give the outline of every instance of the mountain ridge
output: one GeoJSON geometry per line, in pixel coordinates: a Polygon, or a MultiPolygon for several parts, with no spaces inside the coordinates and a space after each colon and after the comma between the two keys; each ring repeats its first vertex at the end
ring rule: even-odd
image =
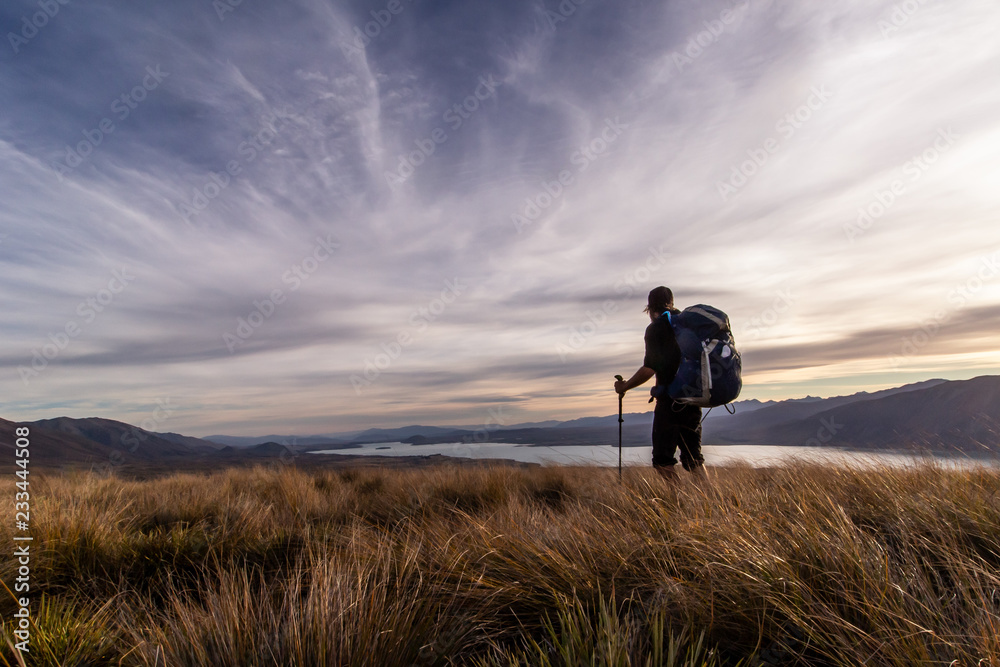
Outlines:
{"type": "MultiPolygon", "coordinates": [[[[716,410],[704,420],[703,444],[710,445],[789,445],[838,447],[865,450],[924,450],[995,455],[1000,449],[1000,376],[991,375],[956,381],[934,379],[885,390],[819,399],[795,399],[773,402],[750,401],[737,403],[737,414],[716,410]]],[[[416,445],[460,441],[480,444],[505,442],[544,446],[575,445],[613,445],[618,443],[618,415],[614,414],[556,422],[549,421],[480,428],[414,425],[397,428],[374,428],[356,432],[354,438],[335,438],[328,436],[269,436],[262,438],[217,435],[215,440],[172,433],[155,433],[124,422],[96,417],[78,418],[61,417],[16,423],[0,418],[0,444],[13,450],[15,426],[29,426],[31,433],[31,459],[47,464],[78,463],[86,464],[167,462],[183,458],[220,462],[237,458],[283,457],[317,449],[348,449],[381,442],[409,442],[416,445]]],[[[648,446],[653,411],[626,413],[621,438],[625,446],[648,446]]]]}

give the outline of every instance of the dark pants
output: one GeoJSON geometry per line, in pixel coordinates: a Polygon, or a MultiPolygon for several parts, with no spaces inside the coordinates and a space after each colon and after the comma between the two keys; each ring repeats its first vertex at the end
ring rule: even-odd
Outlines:
{"type": "Polygon", "coordinates": [[[701,451],[701,409],[695,406],[680,404],[668,398],[656,400],[652,431],[653,456],[652,461],[654,467],[674,466],[677,462],[675,452],[680,448],[680,461],[685,470],[692,471],[703,465],[704,461],[701,451]]]}

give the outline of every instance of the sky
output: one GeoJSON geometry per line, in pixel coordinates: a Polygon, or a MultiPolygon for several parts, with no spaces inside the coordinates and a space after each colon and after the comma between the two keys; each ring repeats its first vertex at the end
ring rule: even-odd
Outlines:
{"type": "MultiPolygon", "coordinates": [[[[842,395],[935,378],[963,379],[1000,370],[1000,40],[1000,6],[991,0],[657,2],[650,0],[433,1],[429,0],[175,0],[158,3],[112,3],[101,0],[11,0],[0,6],[0,375],[1,417],[19,422],[59,416],[111,418],[194,436],[337,433],[375,426],[503,424],[614,413],[613,374],[631,375],[642,363],[645,294],[657,284],[672,287],[678,308],[706,302],[728,313],[744,367],[743,400],[842,395]]],[[[626,411],[648,409],[643,389],[626,395],[626,411]]]]}

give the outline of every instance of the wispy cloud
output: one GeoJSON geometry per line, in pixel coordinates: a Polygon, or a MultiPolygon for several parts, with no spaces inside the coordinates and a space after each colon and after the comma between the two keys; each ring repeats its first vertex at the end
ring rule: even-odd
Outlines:
{"type": "MultiPolygon", "coordinates": [[[[894,2],[784,5],[762,0],[685,5],[632,2],[409,3],[386,20],[384,3],[242,2],[220,17],[210,2],[183,0],[160,6],[70,3],[30,40],[0,53],[0,197],[0,298],[4,307],[0,359],[7,418],[145,415],[156,396],[183,396],[170,428],[187,432],[327,432],[406,422],[475,423],[485,403],[510,404],[510,422],[609,412],[610,377],[640,364],[644,292],[659,283],[673,287],[680,306],[707,301],[729,312],[746,359],[745,397],[883,387],[926,376],[964,377],[1000,365],[991,337],[1000,301],[1000,280],[968,285],[999,248],[996,148],[1000,147],[1000,90],[987,85],[1000,63],[1000,10],[985,2],[923,3],[902,15],[894,2]],[[124,266],[135,278],[89,322],[79,309],[124,266]],[[359,394],[351,380],[405,332],[410,340],[359,394]],[[22,371],[72,321],[80,330],[27,382],[22,371]],[[890,361],[938,310],[950,315],[904,364],[890,361]],[[225,339],[277,290],[283,301],[234,347],[225,339]],[[898,182],[904,186],[861,235],[844,231],[898,182]],[[558,352],[597,308],[606,316],[569,355],[558,352]],[[447,282],[466,285],[454,300],[429,317],[447,282]],[[768,311],[783,288],[795,293],[794,307],[773,315],[768,311]],[[337,250],[321,262],[313,252],[320,238],[336,239],[337,250]],[[956,137],[946,151],[930,152],[942,130],[956,137]],[[969,293],[960,308],[953,292],[963,284],[969,293]],[[669,259],[649,265],[651,248],[669,259]],[[372,20],[366,44],[354,41],[372,20]]],[[[0,27],[17,35],[37,4],[19,0],[0,7],[0,27]]]]}

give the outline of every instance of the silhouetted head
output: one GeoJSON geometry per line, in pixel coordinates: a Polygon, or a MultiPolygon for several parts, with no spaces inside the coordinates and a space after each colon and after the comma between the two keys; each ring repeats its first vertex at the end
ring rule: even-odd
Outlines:
{"type": "Polygon", "coordinates": [[[647,305],[643,312],[658,316],[668,309],[673,307],[673,298],[672,291],[668,288],[664,286],[658,286],[651,290],[648,296],[647,305]]]}

